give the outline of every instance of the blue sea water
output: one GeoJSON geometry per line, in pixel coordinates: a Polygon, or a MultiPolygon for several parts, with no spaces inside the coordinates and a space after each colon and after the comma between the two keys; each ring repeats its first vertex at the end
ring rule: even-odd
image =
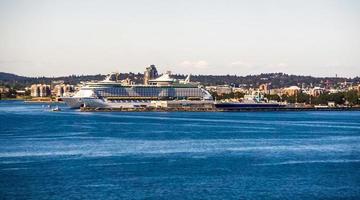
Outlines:
{"type": "Polygon", "coordinates": [[[0,199],[293,199],[360,199],[360,112],[214,112],[205,113],[181,112],[144,112],[132,113],[122,112],[86,113],[69,109],[62,105],[62,112],[51,112],[42,107],[42,104],[27,104],[20,101],[0,101],[0,199]]]}

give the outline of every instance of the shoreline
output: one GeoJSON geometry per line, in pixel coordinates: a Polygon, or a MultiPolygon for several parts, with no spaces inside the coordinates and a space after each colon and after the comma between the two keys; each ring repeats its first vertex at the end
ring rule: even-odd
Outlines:
{"type": "Polygon", "coordinates": [[[80,108],[81,113],[82,112],[271,112],[294,111],[300,112],[309,111],[330,111],[334,112],[347,111],[360,111],[360,107],[356,107],[334,108],[251,108],[231,109],[227,109],[205,108],[95,108],[84,107],[80,108]]]}
{"type": "MultiPolygon", "coordinates": [[[[337,112],[346,111],[360,111],[360,106],[350,107],[290,107],[266,108],[239,108],[223,109],[212,107],[193,107],[150,107],[128,108],[107,108],[85,107],[81,107],[79,112],[295,112],[318,111],[337,112]]],[[[25,104],[60,104],[65,105],[65,101],[36,101],[20,99],[14,99],[1,99],[0,101],[21,101],[25,104]]]]}

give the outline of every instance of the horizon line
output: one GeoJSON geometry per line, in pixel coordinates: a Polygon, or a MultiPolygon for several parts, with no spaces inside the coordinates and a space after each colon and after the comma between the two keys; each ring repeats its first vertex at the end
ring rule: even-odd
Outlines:
{"type": "MultiPolygon", "coordinates": [[[[339,76],[318,76],[312,75],[296,74],[281,72],[262,72],[264,73],[250,74],[245,75],[231,74],[202,74],[182,73],[170,73],[173,75],[189,75],[189,74],[193,76],[235,76],[240,77],[253,76],[257,76],[263,74],[284,74],[288,75],[309,77],[318,78],[337,78],[342,79],[340,78],[351,79],[359,78],[360,76],[359,75],[355,75],[351,77],[339,76]]],[[[28,78],[57,78],[75,76],[90,76],[103,75],[107,75],[110,73],[104,74],[100,73],[96,74],[70,74],[66,75],[48,76],[33,76],[23,75],[15,73],[9,72],[0,71],[0,73],[5,73],[28,78]]],[[[141,72],[133,72],[129,71],[131,72],[119,72],[120,75],[121,74],[131,74],[129,73],[136,74],[145,74],[141,72]]],[[[116,71],[111,71],[117,73],[116,71]]],[[[158,74],[162,74],[164,73],[160,73],[158,74]]]]}

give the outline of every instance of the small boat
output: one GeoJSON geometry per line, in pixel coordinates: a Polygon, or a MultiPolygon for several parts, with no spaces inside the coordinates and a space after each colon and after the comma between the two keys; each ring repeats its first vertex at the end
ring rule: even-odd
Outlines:
{"type": "Polygon", "coordinates": [[[57,106],[58,107],[56,107],[50,110],[56,112],[61,111],[61,109],[57,106]]]}

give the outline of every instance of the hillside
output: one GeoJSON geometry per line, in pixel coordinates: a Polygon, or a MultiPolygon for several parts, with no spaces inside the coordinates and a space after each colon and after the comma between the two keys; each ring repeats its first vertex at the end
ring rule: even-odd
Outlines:
{"type": "MultiPolygon", "coordinates": [[[[297,75],[290,75],[282,73],[267,73],[269,74],[250,75],[246,76],[226,75],[193,75],[191,79],[206,85],[228,85],[248,87],[257,87],[261,84],[266,83],[270,83],[274,89],[294,85],[303,86],[316,86],[337,85],[345,81],[355,84],[360,84],[360,77],[350,78],[324,77],[301,76],[297,75]]],[[[82,81],[103,80],[105,76],[100,74],[94,75],[73,75],[61,77],[29,77],[19,76],[15,74],[0,72],[0,85],[5,85],[16,88],[23,88],[32,84],[41,83],[49,84],[53,81],[63,80],[67,83],[74,84],[80,83],[82,81]]],[[[120,79],[130,78],[137,83],[143,83],[143,74],[139,73],[120,73],[120,79]]],[[[172,77],[182,79],[186,77],[186,75],[176,74],[172,77]]]]}

